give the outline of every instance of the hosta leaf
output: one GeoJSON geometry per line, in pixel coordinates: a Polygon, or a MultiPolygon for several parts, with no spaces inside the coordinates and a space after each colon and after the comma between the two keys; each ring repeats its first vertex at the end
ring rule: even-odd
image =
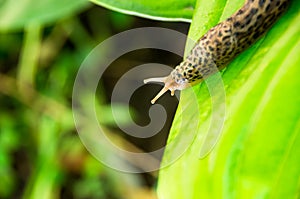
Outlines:
{"type": "MultiPolygon", "coordinates": [[[[179,107],[171,131],[169,142],[178,139],[184,139],[195,132],[197,136],[188,149],[176,162],[160,170],[158,192],[161,199],[199,198],[299,198],[300,162],[300,97],[299,93],[300,81],[299,75],[300,71],[300,42],[299,38],[300,32],[299,22],[300,18],[300,5],[297,0],[293,0],[288,10],[262,39],[235,59],[222,74],[226,96],[225,103],[226,107],[224,125],[221,132],[221,137],[211,152],[204,159],[200,159],[200,151],[205,147],[213,147],[204,142],[208,127],[217,125],[222,121],[212,120],[212,113],[222,116],[223,110],[219,107],[212,110],[211,98],[205,82],[182,92],[179,107]],[[189,96],[192,91],[197,94],[198,108],[189,96]],[[192,124],[198,128],[189,128],[192,124]],[[185,117],[192,114],[193,118],[185,117]]],[[[190,36],[196,40],[219,21],[223,20],[242,6],[244,0],[229,0],[225,3],[221,0],[217,0],[214,5],[210,1],[198,0],[196,8],[196,14],[191,25],[190,36]],[[200,16],[207,15],[207,13],[218,13],[215,18],[209,19],[200,16]]],[[[165,166],[175,149],[166,147],[162,165],[165,166]]],[[[207,80],[212,81],[217,78],[217,74],[207,80]]]]}

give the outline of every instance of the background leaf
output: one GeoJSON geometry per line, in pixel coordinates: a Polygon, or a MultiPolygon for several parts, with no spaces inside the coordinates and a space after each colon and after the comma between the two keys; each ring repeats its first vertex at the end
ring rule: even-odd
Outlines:
{"type": "Polygon", "coordinates": [[[120,1],[118,0],[90,0],[93,2],[106,8],[119,12],[123,13],[151,19],[166,21],[183,21],[190,22],[192,18],[194,10],[195,0],[187,0],[183,1],[173,0],[162,0],[164,1],[148,0],[147,1],[141,0],[120,1]]]}
{"type": "MultiPolygon", "coordinates": [[[[212,119],[210,96],[204,83],[197,85],[193,89],[198,95],[199,110],[195,108],[188,97],[191,89],[183,91],[178,109],[172,128],[169,140],[175,140],[194,133],[195,129],[190,130],[189,126],[193,123],[193,118],[184,118],[180,110],[189,110],[189,115],[194,115],[200,110],[200,121],[196,125],[197,137],[183,156],[172,165],[160,171],[158,190],[160,198],[272,198],[299,198],[300,162],[299,158],[300,150],[300,97],[298,93],[300,82],[298,75],[300,71],[299,64],[300,40],[299,42],[300,28],[298,23],[300,19],[299,4],[294,0],[285,14],[262,39],[235,59],[228,67],[223,74],[226,96],[226,116],[221,138],[212,152],[204,159],[199,159],[199,155],[208,126],[217,124],[212,119]]],[[[236,0],[224,2],[218,1],[213,5],[207,1],[199,0],[197,3],[195,17],[191,25],[190,36],[196,40],[218,21],[222,21],[242,6],[243,0],[236,0]],[[221,13],[209,21],[204,17],[198,17],[211,13],[221,13]]],[[[166,149],[163,162],[168,162],[174,151],[171,147],[166,149]]],[[[213,112],[221,115],[222,111],[217,109],[213,112]]],[[[217,76],[211,76],[212,81],[217,76]]]]}
{"type": "Polygon", "coordinates": [[[0,30],[4,31],[20,29],[26,25],[31,23],[40,25],[44,24],[48,24],[62,18],[67,16],[77,14],[75,13],[89,6],[87,0],[75,0],[77,1],[69,0],[45,0],[41,1],[29,0],[22,0],[17,2],[17,5],[15,1],[7,0],[0,2],[0,30]]]}

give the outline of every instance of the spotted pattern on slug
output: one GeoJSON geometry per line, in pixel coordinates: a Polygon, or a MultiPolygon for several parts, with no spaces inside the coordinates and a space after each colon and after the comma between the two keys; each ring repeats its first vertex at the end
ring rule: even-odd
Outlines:
{"type": "Polygon", "coordinates": [[[168,90],[173,94],[175,90],[181,90],[198,83],[208,76],[222,69],[239,54],[255,42],[274,24],[281,14],[285,11],[289,4],[289,0],[247,0],[243,7],[236,12],[230,17],[209,30],[207,33],[200,38],[186,59],[182,62],[173,70],[169,76],[160,78],[152,78],[145,80],[145,83],[152,81],[164,82],[165,86],[162,90],[152,101],[153,104],[162,94],[168,90]]]}

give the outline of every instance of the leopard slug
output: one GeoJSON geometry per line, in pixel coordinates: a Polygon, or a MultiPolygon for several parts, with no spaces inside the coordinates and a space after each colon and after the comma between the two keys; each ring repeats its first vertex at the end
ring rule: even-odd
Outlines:
{"type": "Polygon", "coordinates": [[[173,97],[175,90],[181,90],[192,86],[200,82],[209,75],[214,74],[217,70],[221,70],[227,65],[239,54],[258,40],[275,22],[288,6],[290,0],[246,0],[246,1],[242,8],[237,11],[231,16],[224,21],[218,24],[212,28],[198,40],[188,56],[166,77],[162,77],[145,79],[143,83],[154,82],[163,82],[165,87],[157,94],[155,98],[151,100],[152,104],[167,91],[170,90],[173,97]]]}

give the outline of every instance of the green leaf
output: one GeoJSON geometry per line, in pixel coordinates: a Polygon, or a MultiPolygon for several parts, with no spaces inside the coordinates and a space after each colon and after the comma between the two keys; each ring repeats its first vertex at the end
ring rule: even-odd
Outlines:
{"type": "Polygon", "coordinates": [[[27,25],[31,23],[40,25],[52,23],[59,19],[72,15],[85,8],[88,6],[87,0],[75,0],[77,1],[69,0],[44,0],[40,1],[32,0],[21,0],[17,1],[9,0],[5,0],[0,3],[0,31],[7,31],[20,29],[27,25]]]}
{"type": "Polygon", "coordinates": [[[137,16],[156,20],[167,21],[183,21],[190,22],[194,11],[194,6],[197,0],[186,0],[182,1],[178,0],[164,0],[162,1],[152,0],[97,0],[91,0],[91,2],[100,5],[104,7],[121,13],[133,15],[137,16]]]}
{"type": "MultiPolygon", "coordinates": [[[[215,127],[220,121],[212,119],[214,114],[222,116],[222,109],[220,105],[212,111],[212,106],[210,94],[205,83],[183,91],[178,109],[173,124],[168,142],[185,142],[179,139],[190,139],[191,135],[196,134],[195,138],[188,149],[176,162],[160,170],[159,177],[158,191],[160,198],[168,199],[195,198],[293,198],[299,198],[300,162],[300,97],[299,93],[300,81],[300,59],[299,55],[300,49],[300,28],[299,24],[300,16],[300,5],[297,1],[293,0],[288,10],[264,37],[257,43],[237,57],[227,68],[222,75],[226,96],[225,104],[226,106],[225,119],[220,138],[210,154],[203,159],[199,158],[200,151],[208,145],[204,141],[209,126],[215,127]],[[197,96],[196,106],[190,96],[194,92],[197,96]]],[[[196,40],[218,21],[223,20],[242,6],[243,0],[229,0],[224,4],[223,0],[218,0],[212,5],[210,1],[201,0],[197,2],[195,17],[192,22],[190,32],[191,37],[196,40]],[[211,19],[200,17],[208,13],[220,13],[211,19]]],[[[166,149],[162,165],[166,166],[178,148],[173,146],[166,149]]],[[[214,82],[219,75],[215,75],[208,79],[208,82],[214,82]]]]}

